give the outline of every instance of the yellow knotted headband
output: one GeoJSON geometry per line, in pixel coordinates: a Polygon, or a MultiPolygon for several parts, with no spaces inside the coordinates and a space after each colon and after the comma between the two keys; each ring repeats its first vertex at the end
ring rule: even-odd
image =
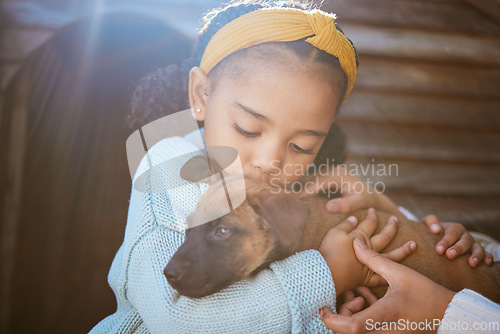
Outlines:
{"type": "Polygon", "coordinates": [[[308,37],[305,41],[318,48],[338,58],[341,66],[347,77],[347,87],[344,99],[348,96],[355,82],[357,70],[354,48],[349,41],[335,26],[335,15],[326,13],[320,10],[306,11],[288,8],[263,8],[241,16],[223,26],[211,39],[206,48],[199,67],[207,74],[221,61],[226,57],[235,52],[251,46],[267,42],[284,42],[293,41],[308,37]]]}

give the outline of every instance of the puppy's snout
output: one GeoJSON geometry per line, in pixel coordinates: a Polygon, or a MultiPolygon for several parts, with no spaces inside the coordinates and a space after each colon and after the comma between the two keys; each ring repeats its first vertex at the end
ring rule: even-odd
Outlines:
{"type": "Polygon", "coordinates": [[[169,264],[164,268],[164,273],[167,279],[171,284],[180,281],[183,275],[183,271],[180,267],[173,265],[169,264]]]}
{"type": "Polygon", "coordinates": [[[164,269],[164,274],[168,281],[172,285],[178,285],[181,281],[183,279],[187,276],[191,269],[192,265],[191,261],[187,259],[179,254],[175,254],[164,269]]]}

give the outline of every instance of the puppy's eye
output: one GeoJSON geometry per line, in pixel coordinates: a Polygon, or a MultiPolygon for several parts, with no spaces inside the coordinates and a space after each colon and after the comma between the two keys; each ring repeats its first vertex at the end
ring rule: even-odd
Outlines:
{"type": "Polygon", "coordinates": [[[215,231],[215,236],[219,237],[220,238],[224,238],[229,236],[230,234],[230,230],[226,227],[222,226],[218,226],[215,231]]]}

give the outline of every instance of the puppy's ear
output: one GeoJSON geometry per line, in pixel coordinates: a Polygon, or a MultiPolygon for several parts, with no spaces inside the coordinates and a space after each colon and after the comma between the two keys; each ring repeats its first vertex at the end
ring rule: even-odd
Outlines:
{"type": "Polygon", "coordinates": [[[300,240],[304,230],[305,224],[309,216],[310,212],[309,208],[294,194],[287,194],[283,192],[275,194],[268,190],[264,190],[252,195],[247,196],[250,204],[259,215],[263,216],[270,225],[272,229],[277,236],[284,251],[289,255],[296,251],[300,244],[300,240]]]}
{"type": "Polygon", "coordinates": [[[209,177],[215,174],[220,172],[222,170],[215,160],[211,159],[206,156],[202,155],[197,155],[192,158],[186,162],[183,166],[180,171],[180,175],[182,179],[189,181],[196,182],[209,182],[209,177]]]}

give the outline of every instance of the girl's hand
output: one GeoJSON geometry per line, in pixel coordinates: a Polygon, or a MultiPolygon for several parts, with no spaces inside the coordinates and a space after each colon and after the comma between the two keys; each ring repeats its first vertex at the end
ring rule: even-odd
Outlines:
{"type": "Polygon", "coordinates": [[[349,173],[346,169],[341,166],[336,166],[327,172],[322,170],[319,175],[313,175],[307,178],[303,181],[304,187],[301,196],[313,195],[322,192],[340,192],[343,197],[333,199],[327,202],[326,209],[332,213],[343,213],[347,214],[360,209],[366,209],[370,207],[396,215],[401,215],[397,207],[388,197],[372,188],[359,178],[349,173]]]}
{"type": "MultiPolygon", "coordinates": [[[[366,301],[361,297],[354,298],[352,293],[346,293],[346,301],[339,309],[339,314],[335,314],[325,307],[320,310],[321,317],[326,327],[340,334],[347,333],[392,333],[411,332],[408,328],[396,327],[393,332],[385,330],[380,332],[384,325],[400,326],[400,319],[404,320],[403,324],[411,324],[428,322],[433,323],[434,319],[442,319],[445,311],[452,299],[455,293],[441,286],[424,276],[409,268],[389,260],[374,250],[361,243],[353,242],[356,257],[363,263],[387,281],[389,285],[388,291],[384,297],[378,300],[374,294],[366,288],[360,288],[356,291],[367,300],[369,306],[365,309],[361,310],[366,301]],[[377,323],[379,330],[374,330],[377,323]]],[[[437,325],[429,331],[418,330],[418,333],[436,333],[437,325]]]]}
{"type": "Polygon", "coordinates": [[[472,267],[475,267],[483,261],[488,266],[493,263],[493,256],[485,251],[481,244],[475,241],[462,224],[451,222],[440,222],[438,218],[434,215],[428,215],[421,220],[429,229],[432,232],[436,234],[443,233],[443,238],[438,243],[435,248],[436,252],[441,255],[445,253],[447,258],[453,259],[469,251],[472,253],[468,260],[468,264],[472,267]]]}
{"type": "MultiPolygon", "coordinates": [[[[375,250],[379,251],[383,249],[391,242],[395,235],[397,230],[397,221],[394,216],[390,217],[386,226],[377,234],[373,235],[377,226],[377,218],[374,209],[369,209],[366,218],[358,224],[355,217],[350,217],[329,231],[321,243],[319,249],[331,271],[337,295],[361,285],[370,286],[376,286],[386,283],[378,276],[374,277],[372,271],[357,260],[352,247],[352,243],[355,238],[358,238],[375,250]]],[[[416,243],[411,241],[406,243],[402,246],[382,255],[395,261],[402,261],[416,249],[416,243]]]]}

